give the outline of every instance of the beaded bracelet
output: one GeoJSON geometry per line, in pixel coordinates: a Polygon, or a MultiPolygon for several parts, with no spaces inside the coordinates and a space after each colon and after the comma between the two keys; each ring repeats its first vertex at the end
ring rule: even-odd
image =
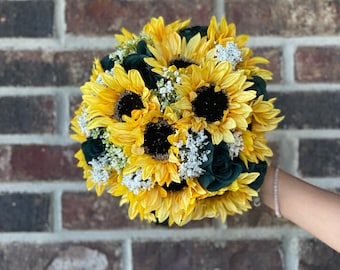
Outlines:
{"type": "Polygon", "coordinates": [[[276,217],[281,218],[282,216],[280,211],[279,198],[278,178],[279,174],[279,167],[276,167],[274,175],[273,192],[274,190],[274,209],[276,217]]]}

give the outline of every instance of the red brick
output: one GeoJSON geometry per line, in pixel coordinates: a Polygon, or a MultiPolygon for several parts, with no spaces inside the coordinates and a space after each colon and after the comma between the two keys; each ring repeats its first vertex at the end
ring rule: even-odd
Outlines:
{"type": "Polygon", "coordinates": [[[309,240],[305,240],[300,243],[299,264],[299,270],[314,270],[318,269],[337,270],[339,269],[340,261],[340,254],[330,248],[318,240],[314,239],[309,240]]]}
{"type": "Polygon", "coordinates": [[[0,147],[0,152],[6,153],[5,158],[1,160],[0,175],[3,175],[2,181],[25,181],[48,180],[82,180],[82,172],[76,165],[77,161],[73,156],[77,148],[73,146],[60,146],[38,145],[19,145],[7,146],[5,145],[0,147]]]}
{"type": "MultiPolygon", "coordinates": [[[[167,225],[151,224],[146,221],[140,221],[138,216],[133,220],[128,219],[128,206],[126,205],[120,207],[119,204],[120,199],[104,193],[101,197],[97,197],[92,191],[88,193],[65,193],[63,196],[63,227],[67,229],[79,230],[80,229],[105,229],[128,228],[165,228],[169,228],[167,225]]],[[[200,221],[195,221],[188,224],[183,228],[213,227],[214,219],[207,219],[200,221]]],[[[170,228],[178,228],[176,225],[170,228]]]]}
{"type": "Polygon", "coordinates": [[[73,118],[75,116],[74,111],[78,109],[81,102],[82,100],[81,93],[80,90],[78,95],[71,95],[69,100],[70,106],[70,110],[69,115],[70,113],[70,118],[73,118]]]}
{"type": "Polygon", "coordinates": [[[4,194],[0,195],[0,231],[4,232],[37,231],[47,231],[51,228],[50,224],[49,208],[50,210],[50,199],[48,195],[34,194],[22,194],[14,193],[12,194],[4,194]]]}
{"type": "Polygon", "coordinates": [[[87,193],[67,193],[63,195],[62,201],[63,207],[62,211],[63,219],[63,227],[67,229],[79,230],[80,229],[104,229],[121,228],[138,227],[138,221],[130,221],[127,212],[127,207],[119,207],[119,199],[104,193],[100,198],[92,192],[87,193]]]}
{"type": "Polygon", "coordinates": [[[54,1],[0,1],[0,37],[50,37],[53,35],[54,11],[54,1]]]}
{"type": "Polygon", "coordinates": [[[55,130],[55,109],[54,98],[51,96],[36,96],[32,97],[24,96],[26,97],[17,96],[15,97],[0,97],[0,106],[2,110],[0,121],[0,133],[5,134],[10,134],[19,133],[23,134],[32,133],[53,133],[55,130]]]}
{"type": "Polygon", "coordinates": [[[258,65],[264,68],[270,70],[273,74],[273,79],[267,83],[278,83],[282,82],[282,69],[283,65],[282,60],[282,51],[280,48],[270,47],[265,47],[263,48],[257,48],[253,50],[254,52],[253,56],[259,56],[264,57],[268,59],[270,63],[266,65],[258,65]]]}
{"type": "Polygon", "coordinates": [[[200,269],[204,270],[213,269],[231,269],[235,270],[252,269],[267,269],[276,270],[283,269],[283,263],[280,256],[280,246],[278,242],[274,241],[213,241],[208,240],[204,241],[188,241],[172,242],[168,241],[160,242],[133,242],[133,263],[134,269],[142,270],[157,269],[171,270],[176,269],[200,269]]]}
{"type": "Polygon", "coordinates": [[[334,35],[340,33],[340,27],[338,23],[338,19],[340,15],[340,7],[337,0],[324,1],[320,0],[294,0],[290,1],[256,0],[234,0],[230,1],[225,1],[226,18],[231,22],[235,22],[239,33],[244,33],[252,35],[267,35],[290,36],[327,35],[334,35]]]}
{"type": "Polygon", "coordinates": [[[210,18],[213,12],[213,5],[210,1],[200,0],[188,1],[184,0],[170,1],[144,0],[146,1],[123,1],[101,0],[67,0],[66,5],[66,12],[67,32],[82,35],[105,35],[119,32],[123,26],[130,31],[136,33],[140,31],[145,23],[152,17],[164,16],[166,24],[178,19],[183,19],[192,18],[192,24],[195,25],[199,24],[204,25],[208,24],[210,18]]]}
{"type": "Polygon", "coordinates": [[[47,244],[12,243],[0,244],[0,269],[12,270],[47,269],[45,270],[68,269],[79,269],[88,270],[93,269],[104,270],[108,269],[117,270],[122,270],[122,248],[120,242],[93,242],[89,243],[85,242],[71,243],[71,242],[47,244]]]}
{"type": "Polygon", "coordinates": [[[339,82],[340,80],[338,72],[340,68],[340,47],[301,47],[296,50],[295,56],[295,74],[297,82],[339,82]]]}
{"type": "Polygon", "coordinates": [[[50,86],[79,85],[87,81],[90,74],[94,57],[98,57],[100,58],[106,55],[110,51],[97,51],[78,51],[56,52],[30,51],[0,51],[0,62],[4,64],[0,66],[0,86],[50,86]]]}

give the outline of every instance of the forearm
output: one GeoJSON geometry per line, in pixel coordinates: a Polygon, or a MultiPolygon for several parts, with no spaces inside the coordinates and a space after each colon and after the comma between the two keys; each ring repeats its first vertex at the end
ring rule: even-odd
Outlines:
{"type": "MultiPolygon", "coordinates": [[[[339,252],[340,252],[340,196],[334,193],[318,188],[303,181],[279,169],[278,180],[278,201],[281,214],[286,218],[312,234],[339,252]]],[[[274,199],[274,187],[273,189],[275,169],[269,168],[268,172],[265,178],[260,194],[263,203],[273,209],[275,208],[274,199]]]]}

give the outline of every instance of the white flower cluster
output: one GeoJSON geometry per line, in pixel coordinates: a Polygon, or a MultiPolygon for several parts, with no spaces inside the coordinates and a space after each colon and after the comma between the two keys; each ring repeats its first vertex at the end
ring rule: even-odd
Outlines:
{"type": "Polygon", "coordinates": [[[110,176],[110,172],[111,171],[107,170],[108,159],[107,155],[103,155],[105,156],[101,156],[96,159],[92,159],[89,163],[92,167],[92,169],[90,171],[91,178],[93,182],[97,183],[102,182],[106,183],[110,176]]]}
{"type": "Polygon", "coordinates": [[[138,39],[133,39],[125,42],[124,46],[117,47],[115,51],[110,54],[110,57],[116,62],[120,64],[122,64],[125,57],[131,54],[136,52],[136,48],[139,41],[138,39]]]}
{"type": "Polygon", "coordinates": [[[86,135],[86,137],[89,137],[91,133],[89,129],[87,129],[87,125],[88,123],[87,118],[88,114],[84,105],[81,109],[82,111],[82,113],[77,116],[77,121],[82,134],[86,135]]]}
{"type": "Polygon", "coordinates": [[[124,185],[132,192],[137,195],[141,191],[146,190],[150,190],[151,186],[152,183],[150,179],[143,180],[142,177],[142,170],[140,169],[130,174],[126,175],[123,176],[122,183],[124,185]]]}
{"type": "Polygon", "coordinates": [[[120,173],[121,171],[125,166],[127,162],[127,158],[123,152],[123,149],[111,143],[106,143],[106,151],[108,156],[109,164],[108,162],[109,167],[114,169],[117,173],[120,173]]]}
{"type": "Polygon", "coordinates": [[[208,155],[210,152],[210,150],[203,150],[204,146],[208,143],[208,139],[203,130],[197,133],[187,134],[187,140],[185,146],[181,143],[176,145],[179,149],[179,154],[182,160],[179,170],[179,176],[183,179],[190,178],[194,178],[200,176],[206,171],[200,167],[202,164],[208,160],[208,155]]]}
{"type": "Polygon", "coordinates": [[[240,151],[243,151],[244,149],[244,144],[241,131],[240,133],[237,131],[233,133],[235,141],[234,143],[229,143],[227,144],[228,146],[230,157],[232,159],[238,156],[240,151]]]}
{"type": "Polygon", "coordinates": [[[216,56],[219,60],[220,61],[227,61],[231,63],[234,70],[236,66],[236,65],[241,62],[243,61],[242,56],[242,51],[238,48],[236,43],[232,42],[227,42],[226,46],[224,47],[220,44],[216,45],[216,56]]]}
{"type": "Polygon", "coordinates": [[[109,133],[104,131],[99,128],[91,130],[90,136],[95,139],[99,138],[105,146],[105,154],[103,154],[97,158],[88,163],[92,166],[92,170],[90,170],[91,177],[94,182],[104,182],[104,183],[108,180],[110,173],[114,170],[119,174],[125,166],[127,161],[127,157],[123,154],[123,149],[113,144],[109,140],[109,133]]]}
{"type": "Polygon", "coordinates": [[[164,68],[163,73],[163,78],[157,82],[157,90],[156,94],[160,102],[161,106],[161,111],[163,112],[168,105],[177,101],[178,98],[176,92],[174,85],[174,83],[180,84],[181,83],[181,79],[180,75],[178,71],[172,71],[167,68],[164,68]]]}

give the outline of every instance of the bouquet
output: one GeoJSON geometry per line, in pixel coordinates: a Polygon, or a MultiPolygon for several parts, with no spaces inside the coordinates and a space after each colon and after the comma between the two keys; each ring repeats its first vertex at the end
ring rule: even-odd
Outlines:
{"type": "Polygon", "coordinates": [[[252,207],[251,203],[257,196],[268,166],[268,159],[273,155],[265,137],[266,132],[275,129],[283,117],[279,115],[281,111],[274,106],[275,98],[269,98],[266,89],[266,82],[271,79],[271,72],[258,66],[269,62],[266,58],[253,56],[253,51],[245,45],[249,36],[236,34],[235,24],[229,24],[224,17],[218,22],[213,16],[208,26],[190,26],[190,20],[178,21],[165,25],[163,17],[151,19],[137,36],[123,28],[120,34],[115,35],[117,42],[115,50],[101,59],[94,60],[91,78],[81,87],[82,101],[71,122],[74,133],[70,136],[82,145],[75,156],[78,160],[78,166],[82,168],[88,190],[94,189],[99,196],[105,191],[114,196],[121,198],[121,204],[128,204],[128,215],[132,219],[138,216],[142,220],[181,226],[193,220],[219,217],[224,222],[228,215],[240,214],[252,207]]]}

